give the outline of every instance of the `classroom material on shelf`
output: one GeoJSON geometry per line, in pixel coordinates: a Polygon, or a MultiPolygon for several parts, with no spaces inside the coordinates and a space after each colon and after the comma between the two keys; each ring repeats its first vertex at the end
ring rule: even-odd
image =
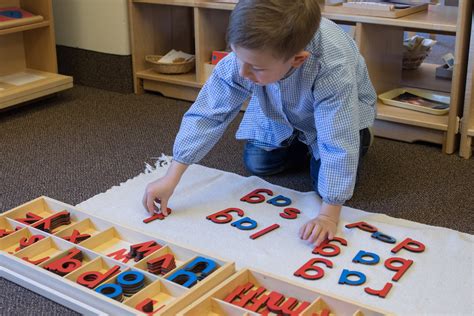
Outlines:
{"type": "Polygon", "coordinates": [[[72,79],[71,77],[49,72],[40,71],[28,68],[21,71],[12,73],[7,75],[0,76],[0,109],[54,93],[67,89],[72,87],[72,79]]]}
{"type": "Polygon", "coordinates": [[[4,29],[33,23],[40,22],[44,19],[41,15],[35,15],[27,11],[17,7],[6,7],[4,8],[0,8],[0,29],[4,29]]]}
{"type": "MultiPolygon", "coordinates": [[[[185,308],[192,305],[207,292],[223,284],[226,291],[232,290],[234,280],[241,282],[245,279],[268,287],[298,301],[315,300],[319,297],[330,303],[334,310],[351,310],[354,315],[385,315],[386,313],[346,299],[320,293],[316,290],[297,286],[285,280],[252,271],[244,270],[236,274],[234,263],[198,252],[120,225],[89,214],[76,207],[43,196],[15,208],[0,215],[0,262],[2,267],[33,281],[44,285],[42,290],[52,293],[38,293],[48,296],[54,292],[67,293],[68,298],[57,301],[73,308],[77,306],[82,313],[86,307],[87,314],[100,315],[97,311],[110,314],[131,315],[140,314],[175,315],[185,308]]],[[[297,304],[305,316],[318,310],[321,305],[297,304]]],[[[296,305],[284,304],[278,300],[273,302],[273,306],[284,308],[289,312],[295,311],[296,305]]],[[[273,291],[273,296],[282,294],[273,291]]]]}
{"type": "Polygon", "coordinates": [[[20,72],[7,75],[4,76],[0,76],[0,83],[16,86],[22,86],[40,80],[46,79],[46,77],[44,76],[29,72],[23,71],[24,72],[20,72]]]}
{"type": "Polygon", "coordinates": [[[408,38],[403,41],[403,46],[404,46],[402,66],[403,69],[412,70],[417,69],[423,62],[428,55],[432,47],[438,42],[432,39],[428,39],[418,35],[413,36],[408,38]]]}
{"type": "Polygon", "coordinates": [[[177,51],[173,49],[157,61],[160,63],[165,64],[169,64],[180,63],[189,61],[194,60],[194,55],[188,54],[184,52],[180,51],[177,51]]]}
{"type": "Polygon", "coordinates": [[[230,51],[226,50],[214,50],[211,55],[211,59],[210,61],[203,64],[203,77],[206,80],[210,77],[216,66],[220,61],[230,53],[230,51]]]}
{"type": "Polygon", "coordinates": [[[379,95],[380,100],[385,104],[426,113],[437,115],[443,115],[449,113],[450,98],[449,94],[445,94],[421,89],[411,88],[397,88],[399,89],[394,89],[379,95]]]}
{"type": "Polygon", "coordinates": [[[446,79],[451,80],[453,74],[455,62],[454,61],[454,57],[452,53],[448,53],[444,55],[443,54],[442,58],[445,63],[444,64],[437,67],[435,72],[435,76],[438,78],[446,79]]]}
{"type": "Polygon", "coordinates": [[[347,0],[349,1],[336,2],[332,5],[325,4],[324,9],[324,13],[330,13],[343,14],[358,15],[379,17],[392,18],[398,18],[412,14],[428,10],[428,4],[399,4],[388,1],[371,1],[347,0]]]}
{"type": "Polygon", "coordinates": [[[212,53],[211,59],[211,63],[212,65],[216,65],[225,57],[229,54],[229,51],[221,50],[214,50],[212,53]]]}
{"type": "Polygon", "coordinates": [[[163,56],[159,55],[146,55],[145,60],[149,63],[153,65],[153,68],[156,72],[166,74],[179,74],[186,73],[190,71],[194,68],[195,64],[195,56],[190,54],[185,53],[181,51],[177,51],[173,49],[163,56]]]}

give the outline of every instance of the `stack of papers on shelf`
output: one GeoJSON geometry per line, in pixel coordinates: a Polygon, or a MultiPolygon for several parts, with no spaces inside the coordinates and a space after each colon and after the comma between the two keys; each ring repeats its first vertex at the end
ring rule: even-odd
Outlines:
{"type": "Polygon", "coordinates": [[[190,61],[194,59],[194,55],[188,54],[181,51],[177,51],[173,49],[164,56],[159,60],[159,63],[167,63],[171,64],[174,63],[180,63],[190,61]]]}
{"type": "Polygon", "coordinates": [[[12,27],[24,25],[39,22],[43,20],[43,17],[39,15],[35,15],[29,12],[17,7],[6,7],[4,8],[0,8],[0,29],[4,29],[12,27]]]}
{"type": "Polygon", "coordinates": [[[394,4],[377,2],[365,1],[350,1],[342,4],[344,7],[357,8],[365,9],[370,10],[378,10],[393,11],[395,8],[394,4]]]}
{"type": "Polygon", "coordinates": [[[422,36],[416,35],[411,37],[404,40],[403,44],[406,50],[415,53],[429,52],[433,46],[438,42],[436,41],[431,39],[425,38],[422,36]]]}
{"type": "Polygon", "coordinates": [[[47,78],[46,77],[26,72],[21,72],[12,74],[8,75],[2,76],[0,78],[0,83],[4,83],[16,86],[20,86],[37,81],[43,79],[47,78]]]}

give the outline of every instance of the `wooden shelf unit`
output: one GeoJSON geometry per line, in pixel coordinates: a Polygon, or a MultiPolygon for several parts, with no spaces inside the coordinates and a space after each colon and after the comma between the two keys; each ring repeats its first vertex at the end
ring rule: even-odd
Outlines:
{"type": "Polygon", "coordinates": [[[326,18],[337,21],[344,21],[368,24],[392,26],[407,29],[422,30],[443,33],[454,33],[458,31],[457,19],[458,17],[458,8],[445,6],[431,5],[427,11],[416,13],[399,18],[386,18],[367,16],[354,15],[330,13],[322,13],[326,18]]]}
{"type": "MultiPolygon", "coordinates": [[[[472,155],[473,149],[472,149],[474,134],[474,23],[473,23],[471,27],[470,45],[469,54],[468,72],[466,80],[466,90],[464,104],[464,111],[462,121],[461,132],[461,136],[460,155],[464,158],[469,159],[472,155]]],[[[472,14],[474,20],[474,10],[472,14]]]]}
{"type": "Polygon", "coordinates": [[[43,21],[7,28],[0,30],[0,63],[0,77],[24,74],[25,76],[32,75],[45,77],[29,83],[13,84],[0,81],[0,109],[28,101],[67,89],[72,87],[72,77],[57,75],[57,61],[51,0],[0,0],[0,7],[19,7],[25,10],[43,17],[43,21]]]}
{"type": "Polygon", "coordinates": [[[51,24],[50,23],[49,21],[40,21],[42,22],[38,22],[19,26],[12,27],[0,30],[0,35],[3,35],[15,33],[40,28],[47,27],[51,24]]]}
{"type": "Polygon", "coordinates": [[[464,95],[464,79],[466,74],[468,35],[468,31],[471,21],[472,1],[460,0],[459,7],[429,6],[428,12],[421,12],[397,19],[393,19],[340,15],[330,15],[331,19],[356,22],[356,40],[360,50],[366,61],[371,79],[378,94],[400,87],[413,87],[442,92],[450,93],[451,101],[449,114],[443,116],[439,116],[402,109],[398,109],[378,103],[375,130],[376,135],[389,138],[411,142],[420,141],[426,141],[443,145],[443,152],[450,154],[456,150],[459,130],[460,112],[462,108],[462,95],[464,95]],[[456,60],[456,64],[452,80],[436,79],[435,74],[435,69],[438,65],[424,63],[418,70],[402,70],[402,62],[403,48],[402,43],[405,31],[413,31],[451,35],[456,37],[454,54],[456,60]]]}
{"type": "MultiPolygon", "coordinates": [[[[451,154],[457,149],[459,128],[464,92],[464,79],[466,74],[467,52],[471,19],[472,2],[468,0],[460,0],[459,7],[430,5],[428,11],[417,13],[396,19],[332,13],[323,12],[323,16],[342,24],[355,25],[356,41],[362,54],[365,58],[371,79],[378,94],[403,86],[420,88],[447,93],[451,96],[450,112],[442,117],[383,105],[379,102],[377,109],[378,113],[375,128],[376,135],[409,142],[426,141],[443,145],[443,152],[451,154]],[[456,37],[455,57],[456,65],[452,80],[436,79],[435,74],[436,64],[423,64],[418,70],[402,70],[403,38],[405,31],[412,31],[451,35],[456,37]]],[[[159,91],[166,96],[193,101],[209,75],[209,68],[205,65],[210,61],[211,51],[225,49],[225,34],[230,13],[236,5],[229,3],[222,3],[209,1],[129,0],[132,41],[135,93],[141,93],[145,90],[159,91]],[[183,82],[170,76],[152,75],[144,61],[144,55],[165,53],[172,48],[183,49],[196,55],[196,71],[183,82]],[[152,16],[157,20],[166,20],[162,28],[157,28],[154,24],[152,16]],[[179,27],[175,25],[177,17],[180,21],[179,27]]]]}

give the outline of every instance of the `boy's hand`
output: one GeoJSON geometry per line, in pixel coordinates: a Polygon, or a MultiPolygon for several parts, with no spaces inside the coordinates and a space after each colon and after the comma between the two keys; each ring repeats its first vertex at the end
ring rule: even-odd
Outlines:
{"type": "Polygon", "coordinates": [[[167,208],[168,202],[174,191],[176,185],[165,176],[165,177],[159,179],[148,184],[146,188],[145,193],[143,197],[143,205],[148,212],[152,215],[156,212],[159,212],[161,208],[161,212],[164,216],[168,216],[167,208]],[[159,208],[154,202],[161,203],[159,208]]]}
{"type": "Polygon", "coordinates": [[[339,221],[340,213],[342,205],[332,205],[323,203],[320,213],[317,217],[311,220],[306,223],[300,228],[299,233],[300,238],[309,242],[317,247],[326,239],[333,239],[336,233],[337,229],[337,225],[339,221]]]}
{"type": "Polygon", "coordinates": [[[152,215],[157,211],[161,211],[164,216],[168,216],[168,202],[180,180],[183,174],[189,166],[178,162],[173,160],[165,176],[148,184],[145,191],[142,202],[145,209],[152,215]],[[156,202],[161,204],[159,208],[155,203],[156,202]]]}

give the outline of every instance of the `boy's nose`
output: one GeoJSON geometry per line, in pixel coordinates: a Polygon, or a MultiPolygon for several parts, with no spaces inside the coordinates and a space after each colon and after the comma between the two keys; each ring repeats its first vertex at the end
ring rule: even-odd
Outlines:
{"type": "Polygon", "coordinates": [[[254,79],[253,78],[253,75],[250,69],[249,65],[245,64],[241,64],[243,65],[240,68],[240,74],[241,76],[250,80],[254,79]]]}

